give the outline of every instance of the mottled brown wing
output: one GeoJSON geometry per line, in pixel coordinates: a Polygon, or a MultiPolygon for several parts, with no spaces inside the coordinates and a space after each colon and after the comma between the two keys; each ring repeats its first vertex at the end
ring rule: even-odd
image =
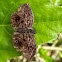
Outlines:
{"type": "Polygon", "coordinates": [[[23,56],[24,56],[28,59],[32,59],[36,52],[36,42],[33,34],[34,34],[37,32],[33,29],[32,29],[34,22],[34,17],[31,9],[29,4],[27,3],[25,4],[23,4],[18,10],[18,12],[14,12],[11,16],[11,23],[13,27],[17,32],[14,32],[13,37],[13,44],[15,49],[16,47],[17,51],[21,52],[22,51],[23,52],[23,56]]]}
{"type": "Polygon", "coordinates": [[[36,53],[36,42],[33,34],[26,33],[22,33],[14,32],[13,37],[13,42],[14,48],[17,48],[17,51],[21,52],[22,51],[23,52],[23,56],[24,56],[28,59],[32,59],[33,57],[36,53]]]}
{"type": "Polygon", "coordinates": [[[34,23],[34,17],[31,9],[29,4],[27,3],[25,4],[24,4],[21,6],[20,7],[18,10],[18,12],[14,12],[11,16],[11,23],[12,25],[15,30],[17,29],[24,28],[32,28],[34,23]]]}

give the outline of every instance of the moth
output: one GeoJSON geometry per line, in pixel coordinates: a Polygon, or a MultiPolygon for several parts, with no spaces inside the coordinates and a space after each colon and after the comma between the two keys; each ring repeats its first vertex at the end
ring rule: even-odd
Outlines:
{"type": "Polygon", "coordinates": [[[36,41],[34,35],[36,32],[36,31],[37,30],[33,29],[32,28],[34,24],[34,18],[33,13],[30,7],[29,3],[26,3],[22,5],[18,8],[18,12],[14,12],[11,16],[11,24],[13,28],[16,32],[13,33],[13,43],[14,49],[15,47],[17,51],[22,52],[23,52],[23,56],[24,56],[28,59],[29,59],[33,58],[36,53],[36,49],[37,49],[36,45],[36,41]]]}

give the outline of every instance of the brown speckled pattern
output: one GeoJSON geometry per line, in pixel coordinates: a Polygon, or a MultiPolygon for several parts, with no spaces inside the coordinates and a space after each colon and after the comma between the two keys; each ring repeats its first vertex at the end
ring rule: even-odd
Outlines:
{"type": "Polygon", "coordinates": [[[36,31],[37,30],[33,29],[32,28],[34,24],[34,17],[31,9],[29,4],[27,3],[25,4],[23,4],[23,5],[19,7],[18,12],[14,12],[11,16],[11,23],[12,27],[17,31],[15,33],[14,31],[13,38],[13,43],[14,49],[15,47],[17,51],[22,52],[23,52],[23,56],[25,56],[28,60],[33,58],[36,53],[36,47],[37,49],[36,44],[36,43],[34,35],[36,32],[36,31]]]}
{"type": "Polygon", "coordinates": [[[22,51],[24,56],[28,59],[30,59],[35,55],[36,51],[36,42],[33,34],[23,33],[14,32],[13,37],[13,42],[14,48],[17,48],[17,51],[21,52],[22,51]]]}
{"type": "Polygon", "coordinates": [[[11,16],[11,23],[14,29],[17,30],[15,29],[26,28],[32,28],[34,23],[34,17],[29,4],[27,3],[21,6],[20,7],[18,10],[18,12],[14,12],[11,16]]]}

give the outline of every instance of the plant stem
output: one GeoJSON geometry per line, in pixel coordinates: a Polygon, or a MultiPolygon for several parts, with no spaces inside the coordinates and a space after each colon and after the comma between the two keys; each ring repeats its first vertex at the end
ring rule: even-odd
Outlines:
{"type": "Polygon", "coordinates": [[[55,50],[53,51],[57,50],[62,51],[62,48],[58,47],[53,47],[47,46],[43,46],[43,49],[50,50],[55,50]]]}

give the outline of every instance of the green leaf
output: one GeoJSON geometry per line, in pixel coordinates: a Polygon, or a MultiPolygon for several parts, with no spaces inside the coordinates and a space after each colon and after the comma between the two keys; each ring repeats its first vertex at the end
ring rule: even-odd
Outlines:
{"type": "MultiPolygon", "coordinates": [[[[35,15],[35,13],[34,13],[35,17],[35,21],[34,28],[36,29],[37,33],[35,36],[38,44],[40,44],[41,41],[46,42],[51,42],[56,39],[58,34],[62,32],[62,21],[61,23],[62,19],[62,8],[58,6],[51,5],[48,5],[42,9],[41,7],[41,11],[37,12],[38,14],[38,16],[35,15]]],[[[40,8],[40,7],[39,6],[39,8],[40,8]]],[[[38,11],[38,10],[37,9],[37,11],[38,11]]]]}
{"type": "Polygon", "coordinates": [[[37,33],[38,34],[35,34],[36,41],[37,45],[41,44],[43,42],[41,41],[46,42],[51,42],[57,38],[57,33],[58,35],[61,31],[62,33],[62,21],[61,23],[62,19],[62,7],[60,6],[51,5],[50,1],[48,0],[41,0],[43,1],[39,0],[0,0],[0,62],[6,62],[7,59],[10,59],[20,55],[22,54],[18,52],[17,53],[16,49],[13,48],[12,40],[12,36],[14,31],[11,25],[10,21],[10,17],[12,13],[17,11],[18,7],[23,4],[28,2],[29,3],[34,14],[34,27],[32,28],[36,29],[37,33]]]}
{"type": "Polygon", "coordinates": [[[40,57],[43,57],[45,60],[45,62],[54,62],[54,60],[52,60],[52,58],[48,56],[47,55],[47,50],[43,50],[41,47],[38,53],[40,53],[40,57]]]}
{"type": "Polygon", "coordinates": [[[8,59],[15,57],[18,55],[20,55],[22,54],[18,52],[13,48],[12,39],[12,33],[14,32],[11,28],[11,26],[7,25],[8,26],[2,25],[0,25],[0,62],[4,62],[8,59]]]}
{"type": "Polygon", "coordinates": [[[60,52],[60,56],[62,59],[62,52],[60,52]]]}

